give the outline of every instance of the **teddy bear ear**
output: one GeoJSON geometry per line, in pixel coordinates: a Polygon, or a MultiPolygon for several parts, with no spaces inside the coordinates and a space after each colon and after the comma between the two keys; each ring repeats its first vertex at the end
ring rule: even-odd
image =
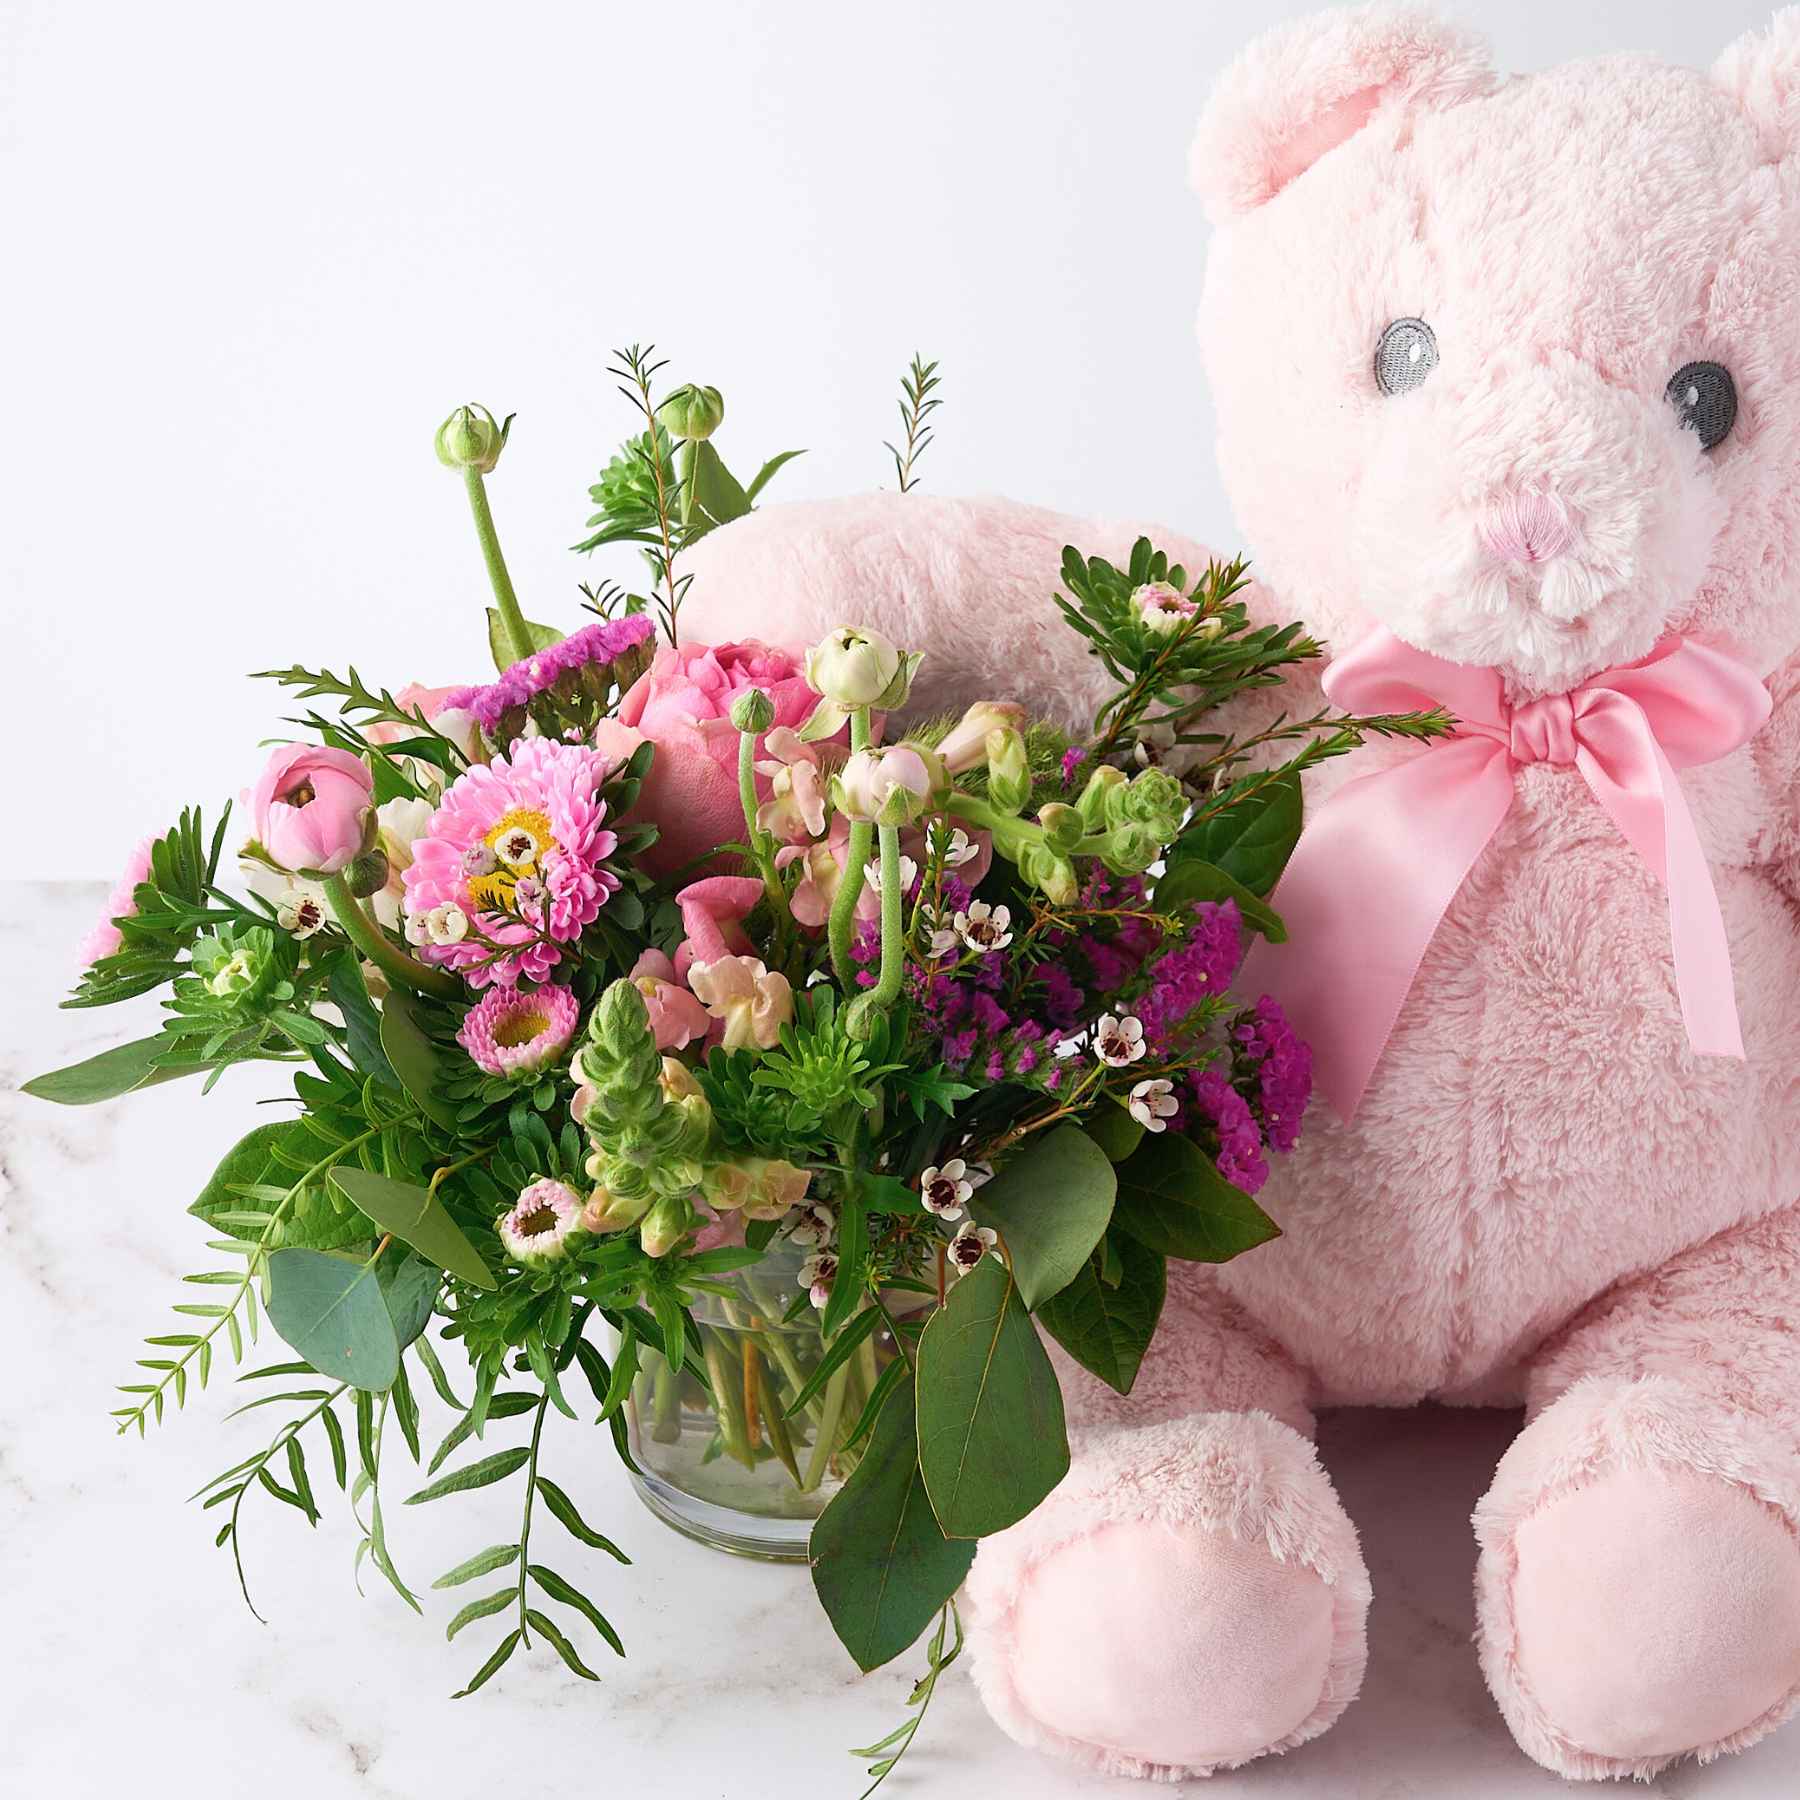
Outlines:
{"type": "Polygon", "coordinates": [[[1800,7],[1787,6],[1778,11],[1766,27],[1745,33],[1728,46],[1714,65],[1712,79],[1738,102],[1751,119],[1771,160],[1779,160],[1800,148],[1800,7]]]}
{"type": "Polygon", "coordinates": [[[1264,204],[1324,155],[1346,141],[1381,113],[1444,107],[1492,89],[1496,78],[1481,38],[1428,12],[1392,4],[1325,12],[1288,24],[1252,42],[1222,76],[1202,116],[1190,154],[1190,177],[1215,223],[1243,215],[1264,204]]]}

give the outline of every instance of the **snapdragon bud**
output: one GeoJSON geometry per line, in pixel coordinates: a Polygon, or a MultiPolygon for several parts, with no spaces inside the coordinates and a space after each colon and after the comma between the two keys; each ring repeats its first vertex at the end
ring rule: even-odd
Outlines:
{"type": "Polygon", "coordinates": [[[692,1219],[692,1208],[686,1195],[668,1195],[657,1201],[640,1225],[640,1242],[645,1254],[653,1258],[659,1258],[669,1253],[687,1235],[692,1219]]]}
{"type": "Polygon", "coordinates": [[[474,468],[485,475],[494,469],[509,432],[512,415],[499,424],[485,407],[465,405],[456,409],[437,430],[435,441],[436,452],[441,464],[454,469],[474,468]]]}
{"type": "Polygon", "coordinates": [[[732,725],[741,733],[761,734],[771,729],[775,719],[775,706],[772,698],[764,689],[752,687],[737,695],[730,704],[729,714],[732,725]]]}
{"type": "Polygon", "coordinates": [[[1086,833],[1086,824],[1077,808],[1060,802],[1051,802],[1041,809],[1038,815],[1038,822],[1051,849],[1062,854],[1072,852],[1086,833]]]}
{"type": "Polygon", "coordinates": [[[1142,771],[1123,786],[1110,788],[1106,797],[1106,813],[1111,824],[1141,828],[1156,837],[1161,845],[1172,842],[1179,833],[1188,808],[1188,799],[1180,781],[1163,769],[1152,767],[1142,771]]]}
{"type": "Polygon", "coordinates": [[[1022,847],[1017,859],[1017,865],[1024,879],[1036,886],[1056,905],[1071,905],[1079,895],[1079,884],[1073,862],[1041,841],[1022,847]]]}
{"type": "Polygon", "coordinates": [[[695,441],[706,440],[719,428],[724,416],[724,402],[717,387],[688,384],[674,390],[657,410],[657,421],[673,439],[695,441]]]}
{"type": "Polygon", "coordinates": [[[1030,796],[1032,780],[1025,740],[1015,728],[999,727],[987,733],[988,793],[994,805],[1006,813],[1018,814],[1030,796]]]}
{"type": "Polygon", "coordinates": [[[1076,803],[1088,831],[1098,831],[1104,828],[1109,818],[1109,797],[1113,790],[1122,788],[1128,779],[1122,770],[1108,764],[1102,764],[1093,771],[1076,803]]]}

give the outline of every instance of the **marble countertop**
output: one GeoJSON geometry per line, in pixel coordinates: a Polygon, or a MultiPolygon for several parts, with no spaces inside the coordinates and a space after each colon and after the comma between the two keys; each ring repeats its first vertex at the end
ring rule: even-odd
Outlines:
{"type": "MultiPolygon", "coordinates": [[[[514,1535],[510,1487],[465,1494],[416,1510],[392,1506],[388,1534],[396,1562],[427,1604],[421,1621],[376,1578],[359,1600],[352,1578],[355,1529],[325,1467],[314,1467],[322,1525],[271,1502],[245,1518],[245,1558],[265,1627],[242,1604],[209,1515],[183,1502],[203,1481],[267,1439],[258,1415],[220,1424],[237,1400],[228,1371],[142,1442],[117,1440],[107,1414],[147,1331],[169,1330],[182,1273],[205,1264],[200,1230],[183,1208],[277,1083],[258,1070],[234,1072],[206,1099],[188,1082],[85,1111],[56,1109],[17,1094],[19,1081],[147,1030],[153,1002],[87,1013],[54,1010],[102,887],[10,884],[0,892],[0,945],[9,985],[0,1069],[0,1790],[25,1797],[262,1795],[410,1800],[563,1791],[744,1800],[786,1795],[853,1800],[865,1784],[847,1750],[898,1725],[919,1655],[860,1679],[831,1636],[802,1570],[738,1562],[675,1537],[640,1508],[602,1434],[570,1424],[546,1442],[545,1468],[636,1561],[628,1570],[571,1545],[557,1559],[614,1620],[629,1656],[597,1662],[604,1684],[581,1683],[546,1650],[520,1655],[478,1696],[449,1700],[498,1636],[484,1620],[450,1645],[442,1627],[463,1596],[429,1593],[431,1578],[479,1547],[514,1535]]],[[[1483,1686],[1472,1647],[1470,1510],[1517,1421],[1514,1415],[1428,1411],[1329,1417],[1323,1455],[1363,1533],[1376,1592],[1364,1696],[1324,1739],[1205,1785],[1207,1797],[1307,1795],[1340,1800],[1499,1800],[1569,1791],[1516,1750],[1483,1686]]],[[[960,1668],[945,1678],[916,1747],[883,1791],[899,1796],[1125,1796],[1154,1791],[1077,1772],[1017,1748],[989,1722],[960,1668]]],[[[1672,1770],[1640,1792],[1682,1800],[1739,1800],[1800,1792],[1800,1726],[1737,1758],[1672,1770]]]]}

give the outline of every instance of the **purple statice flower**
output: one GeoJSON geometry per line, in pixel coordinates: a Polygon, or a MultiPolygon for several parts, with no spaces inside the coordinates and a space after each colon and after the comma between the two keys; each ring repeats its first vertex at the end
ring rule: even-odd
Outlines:
{"type": "Polygon", "coordinates": [[[1006,1072],[1005,1060],[1002,1052],[997,1049],[990,1054],[985,1070],[985,1078],[991,1082],[999,1082],[1005,1078],[1006,1072]]]}
{"type": "Polygon", "coordinates": [[[941,879],[941,911],[948,916],[960,911],[966,912],[974,900],[973,889],[962,879],[946,872],[941,879]]]}
{"type": "Polygon", "coordinates": [[[609,620],[599,621],[507,667],[491,685],[459,689],[446,696],[443,705],[470,712],[484,729],[491,733],[508,711],[523,707],[564,675],[594,664],[611,662],[646,643],[655,633],[655,623],[647,614],[632,614],[609,620]]]}
{"type": "Polygon", "coordinates": [[[965,1029],[946,1038],[941,1047],[943,1062],[953,1069],[960,1069],[966,1066],[976,1048],[978,1033],[972,1029],[965,1029]]]}
{"type": "Polygon", "coordinates": [[[1248,1102],[1219,1070],[1210,1068],[1194,1072],[1190,1083],[1200,1117],[1210,1125],[1218,1143],[1215,1160],[1222,1175],[1247,1193],[1254,1194],[1267,1182],[1269,1171],[1261,1133],[1248,1102]]]}
{"type": "Polygon", "coordinates": [[[1133,1004],[1144,1025],[1146,1038],[1155,1048],[1165,1044],[1199,1006],[1226,993],[1242,954],[1241,923],[1235,901],[1220,903],[1201,902],[1193,908],[1193,924],[1185,941],[1150,964],[1146,971],[1150,989],[1133,1004]]]}
{"type": "Polygon", "coordinates": [[[1061,784],[1066,788],[1072,784],[1076,773],[1088,755],[1087,748],[1080,746],[1073,746],[1065,751],[1061,759],[1061,784]]]}
{"type": "Polygon", "coordinates": [[[1240,1019],[1234,1031],[1241,1059],[1255,1066],[1260,1110],[1270,1147],[1283,1155],[1294,1149],[1312,1090],[1312,1051],[1297,1035],[1276,1000],[1266,995],[1240,1019]]]}
{"type": "Polygon", "coordinates": [[[1040,972],[1045,992],[1043,1011],[1050,1023],[1064,1031],[1072,1030],[1081,1022],[1087,1011],[1087,996],[1062,963],[1046,963],[1040,972]]]}

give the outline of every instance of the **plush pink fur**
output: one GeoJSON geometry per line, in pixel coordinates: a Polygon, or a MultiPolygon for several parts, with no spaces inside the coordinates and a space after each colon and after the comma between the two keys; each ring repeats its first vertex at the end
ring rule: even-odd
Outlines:
{"type": "MultiPolygon", "coordinates": [[[[1559,691],[1680,631],[1744,656],[1769,680],[1777,711],[1751,746],[1682,780],[1713,870],[1731,944],[1747,1059],[1695,1058],[1675,1003],[1664,892],[1569,768],[1522,768],[1512,812],[1446,915],[1354,1124],[1317,1113],[1263,1197],[1285,1236],[1201,1280],[1130,1402],[1075,1387],[1082,1439],[1074,1473],[1039,1514],[981,1550],[972,1579],[977,1677],[1007,1728],[1097,1766],[1163,1773],[1239,1760],[1255,1736],[1280,1749],[1330,1722],[1354,1681],[1311,1689],[1319,1623],[1293,1583],[1276,1582],[1238,1687],[1186,1698],[1252,1588],[1254,1568],[1204,1535],[1242,1542],[1250,1495],[1294,1554],[1269,1554],[1349,1595],[1349,1530],[1322,1475],[1266,1410],[1304,1429],[1311,1404],[1532,1401],[1533,1416],[1478,1514],[1483,1667],[1523,1748],[1568,1776],[1626,1775],[1748,1744],[1793,1711],[1800,1674],[1800,1279],[1800,80],[1800,11],[1731,47],[1711,76],[1619,56],[1503,81],[1463,30],[1379,6],[1283,26],[1224,75],[1195,142],[1194,175],[1216,218],[1199,333],[1218,408],[1220,462],[1266,588],[1252,594],[1263,617],[1295,617],[1341,650],[1381,624],[1437,655],[1500,667],[1517,697],[1559,691]],[[1695,359],[1726,364],[1739,393],[1735,430],[1709,454],[1664,398],[1670,375],[1695,359]],[[1440,361],[1421,386],[1387,397],[1373,377],[1377,339],[1400,316],[1431,324],[1440,361]],[[1055,1673],[1059,1655],[1106,1669],[1100,1700],[1055,1673]],[[1148,1519],[1179,1534],[1160,1589],[1148,1519]],[[1133,1659],[1151,1630],[1176,1645],[1165,1666],[1133,1659]],[[1086,1635],[1071,1610],[1076,1577],[1096,1595],[1086,1635]]],[[[766,513],[709,539],[695,601],[719,634],[806,637],[839,620],[866,619],[927,654],[939,705],[1006,691],[1072,719],[1105,683],[1046,604],[1061,540],[1117,556],[1127,537],[999,502],[928,502],[915,495],[766,513]]],[[[1319,770],[1309,799],[1386,761],[1430,752],[1392,744],[1319,770]]]]}

